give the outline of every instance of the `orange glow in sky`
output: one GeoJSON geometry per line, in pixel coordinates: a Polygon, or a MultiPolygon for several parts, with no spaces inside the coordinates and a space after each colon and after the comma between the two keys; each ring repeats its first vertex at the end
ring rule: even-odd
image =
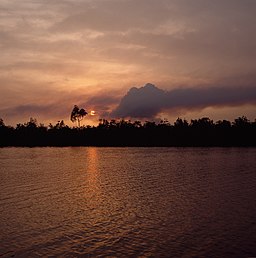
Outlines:
{"type": "MultiPolygon", "coordinates": [[[[236,1],[232,0],[220,1],[204,0],[185,1],[163,0],[153,1],[143,0],[115,1],[117,0],[51,1],[51,6],[45,0],[13,1],[1,0],[0,5],[0,26],[1,43],[0,90],[0,117],[8,124],[14,125],[28,121],[31,116],[43,123],[55,123],[60,120],[69,121],[70,111],[74,105],[83,106],[86,110],[97,109],[88,112],[90,119],[106,118],[120,102],[131,87],[141,87],[147,83],[151,83],[166,91],[194,88],[204,89],[216,87],[223,89],[226,95],[232,95],[234,87],[244,92],[250,87],[255,87],[256,83],[255,51],[256,47],[255,23],[256,1],[250,0],[236,1]]],[[[161,118],[161,112],[165,112],[166,118],[189,117],[197,118],[203,113],[215,119],[232,119],[238,116],[245,115],[253,119],[256,112],[256,94],[252,96],[248,94],[251,100],[234,103],[223,101],[221,105],[212,105],[205,100],[206,104],[202,107],[193,108],[186,106],[186,102],[181,106],[170,105],[172,109],[161,110],[148,119],[161,118]]],[[[193,97],[195,103],[201,99],[200,95],[193,97]]],[[[189,89],[185,96],[192,96],[189,89]]],[[[110,117],[116,119],[121,117],[110,117]]]]}

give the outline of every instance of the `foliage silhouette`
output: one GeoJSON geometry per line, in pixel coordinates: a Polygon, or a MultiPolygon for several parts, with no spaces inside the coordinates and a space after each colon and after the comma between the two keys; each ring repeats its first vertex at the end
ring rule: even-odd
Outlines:
{"type": "Polygon", "coordinates": [[[76,105],[74,105],[74,107],[71,113],[71,118],[70,118],[72,122],[73,122],[77,121],[78,123],[78,127],[80,127],[80,122],[83,118],[85,116],[88,114],[85,110],[86,109],[81,108],[83,109],[78,109],[80,108],[76,105]]]}
{"type": "MultiPolygon", "coordinates": [[[[139,121],[113,120],[100,119],[98,126],[88,126],[70,127],[66,125],[63,120],[59,121],[54,125],[50,124],[47,126],[38,123],[36,119],[32,118],[27,122],[23,124],[17,124],[15,128],[10,126],[6,126],[2,118],[0,118],[0,147],[11,146],[110,146],[194,146],[256,146],[256,121],[250,122],[245,116],[236,118],[232,123],[226,120],[220,120],[215,123],[207,117],[193,120],[189,123],[187,120],[177,119],[173,125],[166,120],[157,123],[150,121],[143,122],[139,121]]],[[[82,118],[78,115],[73,117],[74,121],[82,118]]]]}

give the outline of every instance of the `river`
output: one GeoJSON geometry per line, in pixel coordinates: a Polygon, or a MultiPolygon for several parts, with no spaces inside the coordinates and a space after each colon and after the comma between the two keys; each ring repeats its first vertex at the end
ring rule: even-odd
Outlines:
{"type": "Polygon", "coordinates": [[[50,148],[0,148],[0,257],[149,257],[251,257],[256,255],[256,148],[106,148],[84,147],[50,148]]]}

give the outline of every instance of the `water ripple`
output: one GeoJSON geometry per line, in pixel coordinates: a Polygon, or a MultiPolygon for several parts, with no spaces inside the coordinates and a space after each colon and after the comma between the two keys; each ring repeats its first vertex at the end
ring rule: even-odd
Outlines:
{"type": "Polygon", "coordinates": [[[2,148],[0,152],[0,228],[0,257],[162,257],[249,257],[256,256],[256,220],[256,173],[256,148],[247,149],[235,148],[225,149],[217,148],[51,148],[2,148]]]}

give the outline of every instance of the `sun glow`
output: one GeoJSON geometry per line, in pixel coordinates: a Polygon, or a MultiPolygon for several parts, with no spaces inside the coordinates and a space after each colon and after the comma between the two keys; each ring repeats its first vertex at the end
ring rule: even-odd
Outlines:
{"type": "Polygon", "coordinates": [[[93,116],[95,115],[95,111],[90,111],[90,115],[93,116]]]}

